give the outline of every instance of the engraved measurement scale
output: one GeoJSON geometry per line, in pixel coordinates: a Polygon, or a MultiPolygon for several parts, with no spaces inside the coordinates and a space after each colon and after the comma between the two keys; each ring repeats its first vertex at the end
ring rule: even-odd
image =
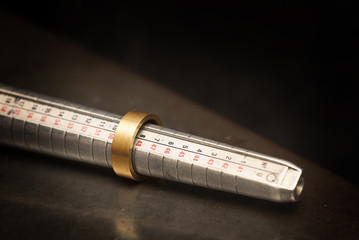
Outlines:
{"type": "Polygon", "coordinates": [[[304,183],[301,169],[290,162],[258,153],[162,127],[159,119],[155,115],[133,111],[121,116],[81,106],[61,100],[26,92],[6,86],[0,85],[0,143],[83,162],[112,168],[117,175],[136,180],[140,180],[147,176],[180,182],[208,188],[280,202],[297,201],[302,191],[304,183]]]}

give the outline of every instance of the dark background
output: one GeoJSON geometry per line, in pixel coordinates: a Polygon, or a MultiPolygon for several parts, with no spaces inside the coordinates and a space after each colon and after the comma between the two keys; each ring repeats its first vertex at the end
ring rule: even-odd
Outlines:
{"type": "Polygon", "coordinates": [[[129,68],[186,96],[289,149],[333,171],[358,184],[359,177],[356,173],[356,168],[358,138],[357,115],[358,103],[357,88],[355,82],[358,78],[357,67],[359,62],[357,52],[359,15],[351,1],[343,1],[339,3],[313,4],[299,2],[230,4],[221,2],[210,4],[186,2],[165,3],[160,5],[114,1],[105,4],[98,1],[78,1],[53,1],[42,4],[31,2],[21,2],[1,3],[2,8],[49,30],[60,36],[71,39],[97,53],[115,60],[129,68]]]}

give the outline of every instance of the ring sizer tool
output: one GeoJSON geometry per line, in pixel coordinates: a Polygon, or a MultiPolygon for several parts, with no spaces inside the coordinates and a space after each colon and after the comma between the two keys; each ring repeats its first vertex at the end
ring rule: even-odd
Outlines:
{"type": "Polygon", "coordinates": [[[269,156],[162,127],[159,118],[153,114],[132,111],[122,116],[101,111],[64,101],[12,88],[4,85],[0,85],[0,143],[25,149],[69,159],[112,168],[117,175],[138,181],[150,177],[158,178],[259,198],[279,202],[286,202],[297,201],[302,191],[304,182],[302,169],[287,161],[269,156]]]}

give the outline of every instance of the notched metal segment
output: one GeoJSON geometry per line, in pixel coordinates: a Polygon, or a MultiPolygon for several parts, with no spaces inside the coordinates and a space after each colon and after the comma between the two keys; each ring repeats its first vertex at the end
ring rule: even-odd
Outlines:
{"type": "Polygon", "coordinates": [[[79,153],[82,160],[89,163],[94,163],[93,157],[92,154],[92,138],[91,138],[84,136],[80,135],[79,140],[79,153]]]}
{"type": "Polygon", "coordinates": [[[209,168],[207,170],[207,183],[208,187],[213,189],[222,190],[221,183],[221,170],[209,168]]]}
{"type": "Polygon", "coordinates": [[[51,137],[52,128],[46,126],[40,125],[38,131],[38,138],[40,151],[44,152],[45,153],[52,154],[51,137]]]}
{"type": "Polygon", "coordinates": [[[38,125],[34,123],[28,122],[25,123],[24,135],[26,144],[30,150],[37,151],[39,150],[38,139],[38,125]]]}
{"type": "Polygon", "coordinates": [[[101,166],[107,167],[108,165],[106,159],[106,142],[98,140],[99,139],[93,139],[92,146],[92,150],[93,158],[95,163],[101,166]]]}
{"type": "Polygon", "coordinates": [[[188,162],[180,161],[179,161],[177,166],[178,168],[178,177],[179,181],[185,183],[189,184],[193,184],[192,179],[191,173],[192,169],[191,168],[192,164],[188,162]]]}
{"type": "Polygon", "coordinates": [[[65,132],[61,130],[55,129],[53,129],[51,133],[51,141],[52,149],[54,154],[60,156],[64,156],[66,155],[65,148],[65,132]]]}
{"type": "Polygon", "coordinates": [[[200,166],[202,165],[193,164],[192,169],[192,174],[193,184],[199,186],[207,187],[207,179],[206,172],[207,172],[206,167],[200,166]]]}
{"type": "Polygon", "coordinates": [[[77,160],[81,160],[79,154],[78,141],[79,137],[77,134],[71,133],[68,132],[65,137],[65,145],[67,156],[72,159],[77,160]]]}
{"type": "Polygon", "coordinates": [[[142,175],[151,176],[151,174],[149,170],[148,157],[148,152],[145,152],[138,149],[134,148],[132,158],[133,156],[134,164],[134,169],[137,173],[142,175]]]}
{"type": "Polygon", "coordinates": [[[149,170],[151,174],[151,176],[159,178],[164,178],[163,169],[163,164],[164,156],[156,154],[152,154],[151,152],[148,157],[148,164],[149,170]]]}
{"type": "Polygon", "coordinates": [[[23,120],[17,119],[13,119],[11,127],[11,131],[14,144],[18,147],[21,148],[27,148],[27,146],[25,142],[25,138],[24,127],[25,122],[23,120]]]}
{"type": "Polygon", "coordinates": [[[13,143],[12,138],[11,130],[12,120],[13,119],[10,115],[9,117],[3,116],[0,115],[0,142],[2,142],[9,145],[13,143]]]}
{"type": "Polygon", "coordinates": [[[233,174],[222,172],[221,181],[222,185],[222,189],[225,191],[229,192],[236,193],[236,176],[237,175],[233,174]]]}
{"type": "Polygon", "coordinates": [[[177,172],[177,160],[172,158],[164,157],[163,160],[163,174],[165,178],[165,179],[175,181],[177,181],[178,177],[177,172]]]}

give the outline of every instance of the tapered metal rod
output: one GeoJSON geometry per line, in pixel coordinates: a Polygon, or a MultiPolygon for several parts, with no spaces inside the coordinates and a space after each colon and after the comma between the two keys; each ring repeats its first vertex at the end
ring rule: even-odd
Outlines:
{"type": "Polygon", "coordinates": [[[304,183],[302,169],[287,161],[196,136],[162,127],[159,118],[152,114],[136,112],[130,112],[122,116],[93,109],[65,101],[28,92],[6,86],[0,84],[0,142],[12,146],[92,164],[113,168],[118,175],[136,180],[141,180],[146,176],[159,178],[239,194],[280,202],[297,201],[302,191],[304,183]]]}

